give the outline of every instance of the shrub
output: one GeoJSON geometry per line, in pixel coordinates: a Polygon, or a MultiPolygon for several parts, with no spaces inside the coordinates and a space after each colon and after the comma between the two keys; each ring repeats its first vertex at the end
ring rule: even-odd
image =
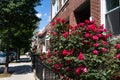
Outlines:
{"type": "Polygon", "coordinates": [[[71,80],[69,79],[78,80],[113,80],[118,78],[120,73],[119,74],[120,68],[120,54],[118,50],[120,49],[120,44],[115,45],[115,48],[111,47],[110,41],[109,40],[112,35],[107,33],[108,31],[104,28],[103,24],[102,26],[97,26],[94,21],[85,20],[85,22],[84,23],[80,23],[74,26],[71,26],[66,23],[64,19],[57,18],[51,25],[51,26],[53,29],[50,33],[50,41],[51,47],[50,45],[50,50],[45,54],[46,56],[45,62],[51,67],[51,69],[59,74],[61,79],[64,80],[71,80]]]}

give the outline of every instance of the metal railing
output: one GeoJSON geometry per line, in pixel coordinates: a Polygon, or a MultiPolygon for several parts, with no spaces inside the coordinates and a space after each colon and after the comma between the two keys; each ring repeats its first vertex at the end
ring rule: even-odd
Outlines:
{"type": "Polygon", "coordinates": [[[34,66],[36,72],[37,73],[35,73],[38,79],[41,80],[60,80],[58,78],[58,74],[54,73],[47,65],[41,62],[39,56],[35,55],[34,54],[35,65],[34,63],[35,68],[34,66]]]}

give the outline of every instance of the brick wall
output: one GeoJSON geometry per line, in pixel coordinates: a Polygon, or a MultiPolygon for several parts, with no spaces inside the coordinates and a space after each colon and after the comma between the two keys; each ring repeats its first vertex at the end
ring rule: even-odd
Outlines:
{"type": "Polygon", "coordinates": [[[96,23],[99,24],[100,24],[101,19],[100,12],[100,0],[90,0],[90,6],[91,10],[90,8],[91,12],[91,16],[93,17],[94,20],[95,18],[96,23]]]}
{"type": "MultiPolygon", "coordinates": [[[[89,14],[87,11],[82,10],[83,8],[84,7],[80,7],[84,5],[85,8],[86,4],[83,4],[87,1],[89,1],[89,0],[68,0],[65,5],[61,8],[57,15],[51,20],[51,22],[54,21],[55,18],[58,17],[66,19],[70,22],[68,23],[73,26],[77,24],[76,19],[77,15],[76,17],[75,12],[75,11],[81,9],[81,10],[82,11],[77,13],[79,14],[77,14],[79,19],[79,17],[82,18],[79,16],[83,15],[82,16],[83,21],[86,17],[83,16],[86,16],[86,14],[88,19],[91,15],[93,18],[94,19],[95,19],[97,24],[100,24],[100,0],[90,0],[90,1],[89,3],[90,5],[86,8],[84,9],[88,10],[86,9],[90,9],[89,14]],[[83,11],[85,12],[81,13],[83,11]],[[88,14],[90,15],[87,15],[88,14]]],[[[44,33],[51,29],[50,27],[50,23],[49,26],[48,24],[43,32],[44,33]]],[[[60,2],[60,7],[62,5],[60,2]]],[[[60,1],[61,3],[61,0],[60,1]]]]}
{"type": "Polygon", "coordinates": [[[64,18],[64,19],[69,18],[69,21],[71,25],[75,25],[76,23],[75,19],[73,18],[75,18],[74,11],[74,10],[86,1],[87,0],[68,0],[68,1],[61,9],[58,13],[53,20],[57,17],[64,18]]]}
{"type": "MultiPolygon", "coordinates": [[[[62,7],[58,13],[51,22],[57,17],[63,18],[69,20],[69,24],[72,25],[78,24],[77,23],[75,18],[75,14],[74,11],[79,7],[85,3],[85,2],[89,0],[68,0],[66,4],[62,7]]],[[[93,19],[97,21],[95,22],[98,24],[100,24],[101,19],[100,12],[100,0],[90,0],[90,17],[91,15],[93,19]]],[[[61,0],[59,1],[61,2],[61,0]]],[[[61,3],[59,4],[61,5],[61,3]]]]}

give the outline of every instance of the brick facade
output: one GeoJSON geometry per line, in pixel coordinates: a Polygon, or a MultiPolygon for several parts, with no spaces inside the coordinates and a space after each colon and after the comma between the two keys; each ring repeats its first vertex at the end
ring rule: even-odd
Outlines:
{"type": "MultiPolygon", "coordinates": [[[[81,11],[83,9],[81,8],[87,5],[89,5],[90,9],[90,13],[87,13],[91,15],[88,17],[92,16],[93,18],[93,20],[94,18],[99,25],[100,23],[100,0],[89,0],[91,1],[87,0],[68,0],[64,6],[62,7],[58,13],[54,18],[53,20],[52,18],[52,22],[56,17],[64,18],[64,19],[68,18],[70,23],[68,24],[73,25],[77,24],[77,20],[76,22],[74,11],[75,12],[78,7],[81,11]]],[[[78,14],[81,15],[81,14],[82,13],[78,14]]],[[[85,14],[84,16],[86,16],[85,14]]]]}
{"type": "Polygon", "coordinates": [[[52,21],[57,17],[64,18],[64,19],[68,18],[70,23],[70,25],[75,25],[76,23],[74,11],[79,7],[81,7],[79,6],[83,4],[88,0],[68,0],[65,4],[60,10],[57,15],[56,15],[52,21]]]}
{"type": "Polygon", "coordinates": [[[91,15],[93,18],[94,20],[95,18],[96,23],[99,24],[100,24],[101,19],[100,12],[101,14],[100,5],[100,0],[90,0],[90,7],[91,15]]]}
{"type": "Polygon", "coordinates": [[[115,6],[117,7],[115,10],[114,8],[114,12],[112,11],[111,13],[107,14],[107,16],[110,18],[108,23],[107,19],[108,20],[106,16],[106,11],[107,12],[105,7],[108,5],[105,5],[109,3],[106,3],[106,0],[105,1],[103,0],[67,0],[67,1],[63,6],[62,1],[63,0],[58,0],[60,1],[59,6],[60,4],[60,9],[56,15],[54,16],[52,16],[52,6],[51,9],[51,15],[52,17],[50,18],[54,18],[51,21],[46,27],[43,31],[40,36],[42,36],[47,33],[47,31],[51,29],[50,27],[50,23],[55,20],[55,18],[59,17],[65,19],[66,19],[66,22],[67,20],[69,24],[73,26],[80,22],[83,22],[84,20],[92,18],[92,19],[96,21],[96,24],[100,25],[102,23],[103,25],[103,22],[106,27],[107,25],[109,29],[110,26],[111,30],[113,30],[115,33],[115,35],[119,34],[120,30],[119,32],[119,25],[120,19],[118,14],[120,13],[120,12],[119,12],[120,7],[118,8],[117,6],[118,6],[120,5],[115,6]],[[116,17],[116,19],[114,15],[118,16],[116,17]]]}
{"type": "MultiPolygon", "coordinates": [[[[59,11],[51,21],[51,22],[55,20],[55,18],[59,17],[65,19],[69,22],[69,24],[73,26],[80,22],[82,22],[86,19],[90,19],[88,18],[93,17],[94,20],[96,20],[96,23],[99,24],[100,24],[100,0],[67,0],[67,1],[62,7],[62,5],[61,1],[63,0],[60,0],[60,7],[61,7],[59,11]]],[[[49,23],[39,36],[45,35],[43,34],[46,33],[49,29],[50,31],[50,23],[49,23]]],[[[52,15],[52,6],[51,8],[51,17],[52,15]]]]}
{"type": "MultiPolygon", "coordinates": [[[[97,24],[100,24],[101,22],[101,18],[100,13],[101,15],[100,11],[101,13],[100,6],[101,8],[100,0],[67,0],[67,1],[62,7],[62,0],[60,0],[60,9],[59,11],[51,21],[51,22],[54,21],[55,18],[59,17],[65,19],[69,22],[69,24],[73,26],[74,25],[75,25],[80,22],[82,22],[86,19],[89,19],[91,17],[95,20],[97,24]]],[[[50,30],[50,22],[46,27],[44,31],[43,29],[43,33],[47,31],[49,28],[50,30]]],[[[52,6],[51,8],[51,17],[52,15],[52,6]]]]}

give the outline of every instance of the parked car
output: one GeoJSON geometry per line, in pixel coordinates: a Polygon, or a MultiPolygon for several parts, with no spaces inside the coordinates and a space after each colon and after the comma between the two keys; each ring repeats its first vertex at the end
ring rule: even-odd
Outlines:
{"type": "Polygon", "coordinates": [[[6,63],[6,53],[2,51],[0,51],[0,64],[2,64],[6,63]]]}

